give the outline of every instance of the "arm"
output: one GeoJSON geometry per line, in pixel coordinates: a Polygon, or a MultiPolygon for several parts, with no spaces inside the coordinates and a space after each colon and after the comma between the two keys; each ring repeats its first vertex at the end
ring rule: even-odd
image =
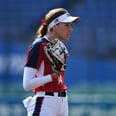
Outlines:
{"type": "Polygon", "coordinates": [[[38,87],[52,81],[51,75],[42,76],[38,78],[33,77],[35,76],[36,73],[37,75],[37,69],[32,68],[28,67],[25,67],[24,69],[23,80],[23,84],[24,90],[28,91],[38,87]]]}
{"type": "Polygon", "coordinates": [[[24,68],[23,81],[23,86],[24,90],[28,91],[43,85],[49,82],[52,82],[53,79],[58,77],[60,75],[60,71],[59,73],[58,71],[48,75],[37,77],[39,78],[34,78],[35,74],[37,74],[37,69],[35,69],[30,67],[26,67],[24,68]]]}

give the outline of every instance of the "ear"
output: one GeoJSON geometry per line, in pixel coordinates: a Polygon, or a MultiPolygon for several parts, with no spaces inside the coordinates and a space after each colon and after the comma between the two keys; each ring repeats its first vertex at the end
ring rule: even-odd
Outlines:
{"type": "Polygon", "coordinates": [[[53,25],[53,30],[57,28],[57,25],[55,25],[54,27],[53,25]]]}
{"type": "Polygon", "coordinates": [[[57,29],[59,24],[56,24],[53,28],[53,30],[56,30],[57,29]]]}

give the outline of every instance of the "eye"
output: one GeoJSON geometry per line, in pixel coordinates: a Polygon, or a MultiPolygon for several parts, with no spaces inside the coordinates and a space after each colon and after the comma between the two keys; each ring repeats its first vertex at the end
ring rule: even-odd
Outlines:
{"type": "Polygon", "coordinates": [[[65,23],[65,27],[66,25],[67,27],[72,26],[72,23],[65,23]]]}

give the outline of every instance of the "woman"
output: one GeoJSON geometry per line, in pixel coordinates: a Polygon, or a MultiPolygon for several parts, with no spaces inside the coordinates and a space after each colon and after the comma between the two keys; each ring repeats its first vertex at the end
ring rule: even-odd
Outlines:
{"type": "Polygon", "coordinates": [[[23,101],[24,105],[27,109],[28,112],[28,116],[68,116],[68,108],[67,91],[67,87],[64,82],[64,72],[66,71],[54,71],[51,63],[46,56],[43,49],[46,44],[50,41],[57,38],[60,40],[68,40],[72,31],[72,24],[80,21],[80,17],[74,17],[70,16],[70,15],[66,9],[61,8],[57,8],[51,10],[46,14],[45,19],[42,20],[42,23],[37,32],[37,36],[33,43],[29,46],[27,53],[26,59],[26,63],[24,68],[23,83],[24,90],[28,91],[32,90],[36,94],[32,97],[29,97],[23,101]]]}

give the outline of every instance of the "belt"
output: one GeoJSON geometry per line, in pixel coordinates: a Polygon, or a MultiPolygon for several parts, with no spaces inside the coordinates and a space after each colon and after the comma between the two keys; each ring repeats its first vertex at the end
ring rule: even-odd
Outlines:
{"type": "Polygon", "coordinates": [[[51,96],[62,97],[66,97],[66,91],[61,91],[57,92],[37,92],[36,95],[41,96],[51,96]]]}

